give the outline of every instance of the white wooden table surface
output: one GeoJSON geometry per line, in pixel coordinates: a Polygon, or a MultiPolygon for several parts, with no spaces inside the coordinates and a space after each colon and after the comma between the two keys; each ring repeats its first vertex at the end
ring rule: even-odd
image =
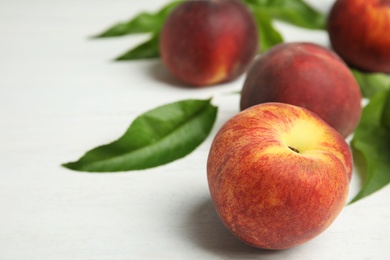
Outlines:
{"type": "MultiPolygon", "coordinates": [[[[235,239],[221,224],[213,208],[207,186],[205,164],[212,138],[223,122],[238,112],[239,95],[224,96],[223,93],[240,90],[244,77],[231,83],[203,89],[181,88],[166,72],[159,60],[149,60],[115,63],[112,59],[147,38],[144,34],[116,39],[92,40],[88,37],[121,20],[125,20],[142,11],[154,11],[168,1],[136,0],[69,0],[65,1],[35,0],[1,0],[0,8],[0,260],[42,260],[73,259],[77,260],[168,259],[390,259],[390,186],[368,198],[346,207],[331,227],[317,238],[306,244],[289,250],[272,252],[252,248],[235,239]],[[159,105],[188,98],[205,98],[214,97],[213,103],[219,107],[218,120],[211,135],[192,155],[167,165],[149,170],[115,174],[90,174],[71,171],[61,167],[61,163],[75,160],[90,148],[112,141],[120,136],[136,116],[159,105]]],[[[287,41],[306,40],[327,45],[329,40],[323,31],[311,32],[277,23],[287,41]]],[[[333,1],[313,1],[316,7],[327,10],[333,1]]],[[[356,194],[359,180],[355,176],[352,181],[350,198],[356,194]]]]}

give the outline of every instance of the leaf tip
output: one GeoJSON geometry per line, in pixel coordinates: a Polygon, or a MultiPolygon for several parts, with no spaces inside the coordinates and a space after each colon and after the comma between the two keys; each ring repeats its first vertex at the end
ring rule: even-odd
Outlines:
{"type": "Polygon", "coordinates": [[[74,163],[73,162],[70,162],[66,163],[62,163],[61,166],[68,169],[73,170],[74,170],[74,163]]]}
{"type": "Polygon", "coordinates": [[[91,35],[86,37],[88,38],[86,39],[93,40],[94,40],[102,38],[100,35],[91,35]]]}

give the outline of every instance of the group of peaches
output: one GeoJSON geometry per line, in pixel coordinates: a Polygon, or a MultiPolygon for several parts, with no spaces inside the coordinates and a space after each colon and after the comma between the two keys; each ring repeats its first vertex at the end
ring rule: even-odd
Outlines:
{"type": "Polygon", "coordinates": [[[285,249],[307,242],[321,233],[334,221],[346,203],[353,165],[352,154],[345,138],[351,135],[359,122],[362,109],[362,98],[358,84],[351,72],[350,67],[369,72],[390,73],[390,0],[337,0],[330,11],[327,22],[327,31],[331,44],[329,48],[308,42],[281,43],[258,55],[259,37],[255,22],[250,11],[238,0],[184,1],[172,11],[166,20],[160,36],[160,53],[163,62],[171,73],[183,82],[194,87],[203,87],[230,81],[246,73],[246,77],[241,93],[240,106],[241,112],[229,119],[219,130],[212,143],[207,163],[207,175],[211,196],[219,216],[227,228],[245,243],[256,247],[268,249],[285,249]]]}

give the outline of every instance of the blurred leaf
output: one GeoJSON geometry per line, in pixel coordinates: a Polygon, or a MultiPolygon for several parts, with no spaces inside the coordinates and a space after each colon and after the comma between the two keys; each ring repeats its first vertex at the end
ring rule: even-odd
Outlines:
{"type": "Polygon", "coordinates": [[[283,42],[283,40],[282,36],[275,28],[272,23],[272,21],[266,10],[264,8],[256,7],[251,7],[252,15],[253,13],[258,29],[259,36],[260,42],[259,40],[260,50],[262,52],[264,52],[275,45],[279,43],[283,42]]]}
{"type": "Polygon", "coordinates": [[[121,55],[114,60],[118,61],[133,60],[139,59],[156,58],[160,57],[159,48],[159,35],[155,34],[148,40],[134,48],[131,49],[125,53],[121,55]]]}
{"type": "Polygon", "coordinates": [[[390,75],[382,73],[369,73],[360,71],[355,69],[351,69],[352,72],[355,78],[359,84],[363,97],[369,98],[379,92],[386,91],[390,89],[390,75]]]}
{"type": "Polygon", "coordinates": [[[326,15],[320,12],[313,8],[304,1],[302,0],[243,0],[247,5],[251,5],[260,7],[265,8],[268,14],[271,18],[281,20],[288,23],[301,27],[308,29],[319,29],[324,30],[326,27],[326,15]]]}
{"type": "Polygon", "coordinates": [[[366,164],[365,174],[362,186],[358,194],[354,197],[350,203],[355,202],[370,195],[384,187],[390,183],[390,133],[389,128],[385,127],[383,123],[384,119],[388,124],[390,119],[389,117],[383,118],[384,112],[384,107],[389,105],[389,92],[381,92],[372,97],[368,105],[364,108],[361,120],[357,128],[356,128],[352,142],[352,148],[357,151],[364,157],[366,164]]]}
{"type": "Polygon", "coordinates": [[[383,110],[382,117],[382,124],[389,132],[390,130],[390,90],[386,92],[388,93],[387,95],[385,103],[383,110]]]}
{"type": "Polygon", "coordinates": [[[96,38],[115,37],[138,33],[151,33],[158,32],[161,28],[164,23],[167,16],[172,10],[175,7],[181,2],[179,1],[175,1],[166,5],[157,12],[155,13],[141,13],[130,20],[126,22],[121,22],[109,28],[103,32],[93,37],[96,38]]]}
{"type": "Polygon", "coordinates": [[[63,164],[64,167],[74,170],[89,172],[111,172],[126,171],[150,168],[165,164],[186,156],[191,152],[205,140],[209,134],[215,121],[217,113],[217,108],[211,104],[211,100],[186,100],[168,104],[154,109],[143,114],[134,120],[124,135],[117,140],[109,144],[97,147],[89,151],[77,161],[69,163],[63,164]]]}

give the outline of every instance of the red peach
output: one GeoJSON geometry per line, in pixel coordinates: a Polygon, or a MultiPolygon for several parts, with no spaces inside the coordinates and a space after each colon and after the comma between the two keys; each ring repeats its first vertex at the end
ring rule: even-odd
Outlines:
{"type": "Polygon", "coordinates": [[[327,29],[333,49],[351,66],[365,71],[390,73],[390,0],[337,0],[333,6],[328,17],[328,24],[327,29]]]}
{"type": "Polygon", "coordinates": [[[257,104],[268,102],[277,102],[286,103],[306,108],[319,115],[322,119],[339,132],[342,136],[346,137],[353,132],[360,119],[361,113],[361,94],[358,84],[346,64],[332,51],[316,44],[308,43],[284,43],[273,47],[258,59],[254,63],[248,74],[242,90],[240,104],[241,110],[257,104]]]}
{"type": "Polygon", "coordinates": [[[194,86],[202,86],[211,85],[232,80],[243,74],[256,55],[258,47],[258,37],[256,25],[251,13],[240,1],[232,0],[206,0],[204,1],[188,1],[184,2],[174,9],[167,19],[163,27],[160,38],[160,52],[163,62],[171,73],[184,82],[194,86]]]}
{"type": "Polygon", "coordinates": [[[316,237],[331,225],[345,205],[352,171],[352,155],[348,145],[340,134],[313,113],[303,108],[281,103],[264,103],[244,110],[226,122],[220,129],[212,143],[207,163],[207,175],[210,192],[216,209],[222,221],[231,232],[244,242],[253,246],[268,249],[285,249],[302,244],[316,237]]]}

